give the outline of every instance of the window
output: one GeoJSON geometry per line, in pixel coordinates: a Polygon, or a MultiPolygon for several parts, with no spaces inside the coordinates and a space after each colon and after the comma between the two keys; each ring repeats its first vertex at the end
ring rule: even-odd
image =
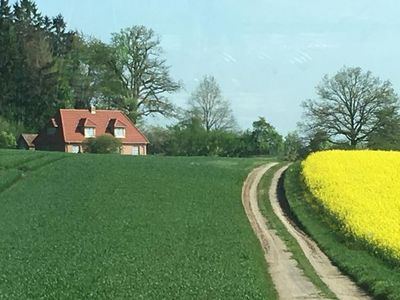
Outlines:
{"type": "Polygon", "coordinates": [[[80,152],[80,148],[79,145],[72,145],[72,151],[70,152],[75,153],[79,153],[80,152]]]}
{"type": "Polygon", "coordinates": [[[85,127],[84,130],[84,134],[86,138],[95,137],[95,128],[91,127],[85,127]]]}
{"type": "Polygon", "coordinates": [[[135,155],[136,156],[140,154],[139,150],[139,146],[133,146],[132,149],[132,155],[135,155]]]}
{"type": "Polygon", "coordinates": [[[125,128],[114,128],[114,136],[117,138],[124,138],[125,136],[125,128]]]}

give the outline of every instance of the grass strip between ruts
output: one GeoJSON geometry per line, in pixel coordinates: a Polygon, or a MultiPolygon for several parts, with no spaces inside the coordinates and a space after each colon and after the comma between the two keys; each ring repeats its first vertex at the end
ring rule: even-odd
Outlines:
{"type": "Polygon", "coordinates": [[[322,295],[331,299],[337,299],[335,295],[320,278],[304,254],[301,248],[295,239],[286,229],[286,228],[275,214],[271,205],[269,197],[269,189],[274,175],[276,171],[286,164],[284,163],[280,163],[267,171],[263,177],[258,187],[258,204],[262,213],[266,218],[268,227],[269,227],[275,230],[277,234],[283,241],[292,255],[293,259],[295,259],[299,267],[307,278],[321,291],[322,295]]]}

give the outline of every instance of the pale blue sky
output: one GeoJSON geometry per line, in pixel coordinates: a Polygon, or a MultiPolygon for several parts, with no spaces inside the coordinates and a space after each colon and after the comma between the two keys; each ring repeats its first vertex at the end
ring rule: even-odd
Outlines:
{"type": "Polygon", "coordinates": [[[111,33],[132,25],[144,25],[153,29],[160,35],[166,58],[174,78],[184,83],[185,91],[171,97],[176,104],[183,105],[203,74],[213,74],[221,86],[224,96],[231,101],[233,110],[241,128],[249,128],[257,116],[264,116],[283,134],[296,128],[296,124],[301,118],[301,101],[315,97],[314,87],[326,73],[333,74],[343,66],[360,66],[384,79],[390,79],[399,93],[400,87],[399,55],[400,51],[400,2],[396,0],[371,1],[365,0],[337,0],[333,1],[309,0],[201,0],[178,0],[174,1],[158,0],[67,0],[35,0],[40,10],[51,17],[61,12],[70,27],[108,42],[111,33]]]}

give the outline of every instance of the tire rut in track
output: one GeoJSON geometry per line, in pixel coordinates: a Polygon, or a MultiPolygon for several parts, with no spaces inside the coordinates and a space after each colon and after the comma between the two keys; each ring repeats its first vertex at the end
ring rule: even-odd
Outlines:
{"type": "Polygon", "coordinates": [[[274,230],[269,229],[266,225],[266,221],[259,209],[257,199],[257,187],[264,173],[277,163],[272,163],[259,167],[253,170],[248,176],[243,186],[242,193],[242,202],[251,225],[259,240],[263,249],[265,259],[266,259],[273,282],[276,288],[280,299],[325,299],[321,295],[320,291],[316,288],[297,266],[297,262],[295,261],[282,240],[278,236],[274,230]]]}
{"type": "Polygon", "coordinates": [[[278,193],[278,184],[288,166],[286,166],[281,168],[274,174],[269,191],[269,198],[274,212],[283,224],[288,232],[294,237],[319,277],[339,299],[372,299],[363,291],[348,277],[342,273],[340,271],[337,267],[333,265],[329,259],[322,251],[317,244],[290,220],[288,213],[285,213],[284,208],[288,209],[288,204],[281,206],[278,196],[283,197],[282,193],[278,193]]]}
{"type": "MultiPolygon", "coordinates": [[[[242,188],[242,200],[244,208],[251,225],[259,240],[263,249],[266,261],[269,266],[269,270],[280,299],[324,299],[320,292],[310,281],[297,266],[296,262],[292,257],[285,244],[273,229],[268,228],[266,221],[258,206],[257,196],[257,187],[264,173],[277,163],[271,163],[255,169],[249,174],[242,188]]],[[[282,193],[278,193],[281,186],[278,185],[287,166],[281,168],[274,174],[269,191],[269,198],[274,212],[284,225],[286,229],[296,240],[307,258],[320,278],[337,297],[339,299],[371,299],[349,278],[343,274],[333,265],[329,259],[320,249],[317,244],[302,231],[290,218],[288,203],[284,199],[280,198],[282,193]]]]}

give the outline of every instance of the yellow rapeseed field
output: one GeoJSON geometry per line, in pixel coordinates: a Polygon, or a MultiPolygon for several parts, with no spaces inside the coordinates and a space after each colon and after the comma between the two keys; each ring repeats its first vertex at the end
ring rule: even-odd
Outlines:
{"type": "Polygon", "coordinates": [[[342,225],[346,232],[378,249],[386,255],[400,260],[400,152],[384,151],[368,151],[364,150],[346,151],[335,150],[315,153],[309,156],[302,164],[305,181],[312,193],[321,203],[342,225]]]}

